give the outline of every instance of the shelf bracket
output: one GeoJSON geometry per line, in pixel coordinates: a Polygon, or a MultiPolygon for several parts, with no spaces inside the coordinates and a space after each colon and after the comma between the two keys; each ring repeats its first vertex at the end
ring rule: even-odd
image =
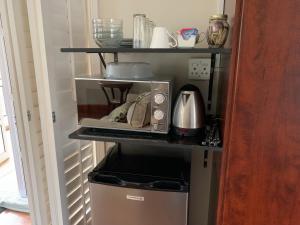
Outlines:
{"type": "MultiPolygon", "coordinates": [[[[99,56],[102,64],[105,69],[106,69],[106,64],[104,59],[102,53],[98,53],[99,56]]],[[[101,68],[101,63],[100,66],[101,68]]]]}
{"type": "Polygon", "coordinates": [[[214,73],[216,57],[216,54],[214,53],[212,54],[211,55],[211,67],[209,83],[208,96],[208,103],[207,107],[209,111],[211,110],[212,102],[213,87],[214,73]]]}
{"type": "Polygon", "coordinates": [[[118,53],[116,52],[112,53],[114,54],[114,62],[118,62],[118,53]]]}
{"type": "MultiPolygon", "coordinates": [[[[106,70],[106,63],[102,54],[103,53],[98,52],[99,57],[101,62],[100,61],[100,66],[101,68],[101,63],[106,70]]],[[[118,62],[118,53],[116,52],[113,53],[114,57],[114,62],[118,62]]]]}

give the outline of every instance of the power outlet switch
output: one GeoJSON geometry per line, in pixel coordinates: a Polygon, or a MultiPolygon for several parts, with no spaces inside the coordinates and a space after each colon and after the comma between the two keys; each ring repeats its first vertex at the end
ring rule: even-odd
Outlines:
{"type": "Polygon", "coordinates": [[[211,63],[211,59],[209,58],[193,58],[189,59],[189,69],[188,78],[192,80],[209,80],[210,78],[211,63]]]}

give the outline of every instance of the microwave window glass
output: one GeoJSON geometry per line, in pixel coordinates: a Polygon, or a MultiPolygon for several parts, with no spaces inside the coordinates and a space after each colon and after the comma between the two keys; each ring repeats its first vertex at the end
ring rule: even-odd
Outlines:
{"type": "Polygon", "coordinates": [[[76,80],[76,91],[77,99],[78,119],[80,124],[89,127],[124,129],[148,130],[150,129],[151,115],[151,87],[150,83],[140,82],[121,81],[91,80],[76,80]]]}

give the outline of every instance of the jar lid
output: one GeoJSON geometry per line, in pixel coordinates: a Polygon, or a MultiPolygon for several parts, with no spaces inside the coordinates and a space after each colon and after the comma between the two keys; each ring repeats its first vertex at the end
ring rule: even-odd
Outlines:
{"type": "Polygon", "coordinates": [[[227,20],[228,16],[225,14],[217,14],[213,15],[208,19],[213,20],[219,20],[217,19],[222,20],[227,20]]]}

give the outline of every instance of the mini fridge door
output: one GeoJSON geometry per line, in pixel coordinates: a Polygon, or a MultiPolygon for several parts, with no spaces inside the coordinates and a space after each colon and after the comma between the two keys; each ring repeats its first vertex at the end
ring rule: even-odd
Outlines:
{"type": "Polygon", "coordinates": [[[161,191],[127,188],[100,184],[90,183],[92,218],[93,225],[187,225],[188,205],[188,193],[184,192],[161,191]]]}

